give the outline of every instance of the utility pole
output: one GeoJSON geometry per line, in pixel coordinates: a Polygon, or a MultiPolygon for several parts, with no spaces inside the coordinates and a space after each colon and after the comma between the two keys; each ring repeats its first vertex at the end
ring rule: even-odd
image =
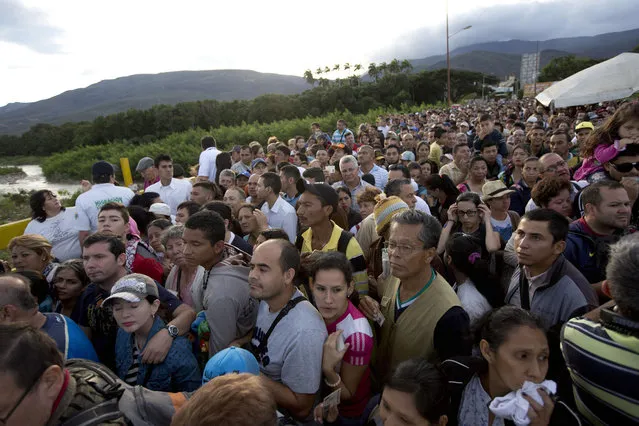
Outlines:
{"type": "Polygon", "coordinates": [[[447,98],[448,108],[450,108],[452,104],[451,99],[451,71],[450,62],[449,41],[450,37],[449,36],[448,12],[448,0],[446,0],[446,45],[447,67],[447,98]]]}

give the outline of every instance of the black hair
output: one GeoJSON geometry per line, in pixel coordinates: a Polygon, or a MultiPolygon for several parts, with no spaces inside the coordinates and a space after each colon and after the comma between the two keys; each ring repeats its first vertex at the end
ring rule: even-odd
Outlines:
{"type": "Polygon", "coordinates": [[[27,389],[33,386],[46,370],[52,365],[56,365],[62,368],[64,363],[63,356],[54,340],[44,332],[36,329],[25,323],[16,323],[8,324],[2,323],[0,327],[0,372],[7,374],[12,376],[18,389],[27,389]]]}
{"type": "Polygon", "coordinates": [[[182,165],[178,164],[174,164],[173,167],[173,177],[176,178],[183,178],[185,175],[185,171],[182,165]]]}
{"type": "Polygon", "coordinates": [[[33,296],[37,299],[37,303],[40,304],[44,302],[49,294],[49,285],[47,280],[41,272],[30,270],[25,270],[15,274],[16,276],[21,277],[29,286],[30,291],[32,296],[33,296]]]}
{"type": "Polygon", "coordinates": [[[281,191],[281,182],[280,178],[276,173],[270,172],[266,172],[259,178],[263,179],[265,189],[266,188],[271,188],[274,194],[278,195],[281,191]]]}
{"type": "Polygon", "coordinates": [[[149,223],[147,227],[147,231],[152,226],[160,228],[162,230],[164,230],[172,226],[172,224],[170,220],[162,218],[158,219],[156,219],[149,223]]]}
{"type": "Polygon", "coordinates": [[[231,155],[227,152],[220,152],[217,156],[215,161],[216,163],[216,170],[215,183],[219,185],[219,179],[220,175],[223,170],[230,169],[232,165],[231,155]]]}
{"type": "Polygon", "coordinates": [[[139,206],[134,205],[127,208],[129,215],[135,222],[140,232],[145,235],[149,224],[156,219],[156,215],[152,213],[139,206]]]}
{"type": "Polygon", "coordinates": [[[399,171],[403,173],[404,178],[410,179],[410,172],[408,168],[405,165],[401,164],[393,164],[388,167],[388,171],[399,171]]]}
{"type": "Polygon", "coordinates": [[[198,212],[201,208],[201,206],[195,202],[190,200],[183,202],[179,204],[176,210],[187,209],[189,216],[190,216],[198,212]]]}
{"type": "Polygon", "coordinates": [[[303,173],[303,177],[306,178],[312,178],[314,179],[316,183],[322,182],[326,179],[321,168],[317,167],[313,167],[311,168],[307,168],[303,173]]]}
{"type": "Polygon", "coordinates": [[[295,180],[296,181],[300,179],[300,173],[299,169],[295,166],[294,165],[286,164],[286,165],[280,168],[279,167],[280,172],[283,172],[287,179],[288,178],[294,178],[295,180]]]}
{"type": "Polygon", "coordinates": [[[153,203],[154,200],[160,197],[159,193],[154,192],[145,192],[141,194],[137,194],[133,197],[129,203],[129,207],[132,206],[139,206],[146,210],[148,210],[153,203]]]}
{"type": "Polygon", "coordinates": [[[289,147],[283,144],[279,144],[281,145],[276,146],[275,151],[280,151],[288,157],[290,157],[291,153],[291,151],[289,147]]]}
{"type": "Polygon", "coordinates": [[[290,240],[289,239],[288,235],[283,229],[277,228],[272,228],[263,231],[258,235],[260,235],[264,237],[265,241],[276,239],[290,240]]]}
{"type": "Polygon", "coordinates": [[[580,201],[584,208],[587,204],[591,204],[598,207],[602,200],[601,189],[605,188],[609,190],[613,190],[624,189],[623,185],[616,181],[612,180],[602,180],[587,186],[580,194],[580,201]]]}
{"type": "MultiPolygon", "coordinates": [[[[55,197],[55,194],[49,190],[45,189],[34,192],[31,196],[29,204],[32,211],[32,219],[36,220],[39,222],[44,222],[46,219],[46,213],[44,209],[44,205],[47,196],[55,197]]],[[[62,206],[61,210],[63,211],[66,209],[62,206]]]]}
{"type": "Polygon", "coordinates": [[[493,147],[497,147],[497,145],[495,141],[491,140],[488,140],[481,143],[480,152],[482,152],[487,148],[493,147]]]}
{"type": "Polygon", "coordinates": [[[311,264],[309,272],[309,276],[314,280],[318,272],[324,270],[338,270],[343,274],[346,284],[350,287],[353,281],[353,271],[351,263],[342,252],[333,251],[331,252],[316,252],[311,255],[311,264]]]}
{"type": "Polygon", "coordinates": [[[361,179],[369,184],[375,186],[375,178],[372,174],[368,173],[366,173],[361,176],[361,179]]]}
{"type": "Polygon", "coordinates": [[[414,399],[415,406],[421,417],[434,424],[438,423],[441,416],[446,415],[449,408],[448,380],[442,371],[434,365],[421,358],[417,358],[404,361],[399,364],[392,373],[385,386],[396,391],[412,394],[414,399]]]}
{"type": "Polygon", "coordinates": [[[393,144],[386,147],[385,153],[387,153],[389,149],[395,149],[399,152],[398,153],[400,152],[400,148],[396,145],[393,144]]]}
{"type": "Polygon", "coordinates": [[[481,200],[480,196],[476,193],[472,192],[465,192],[463,193],[462,193],[458,196],[456,201],[457,203],[462,202],[471,202],[477,206],[481,205],[481,200]]]}
{"type": "Polygon", "coordinates": [[[232,212],[231,207],[222,201],[214,200],[215,201],[210,201],[204,204],[201,209],[210,211],[218,213],[224,220],[231,221],[232,219],[232,212]]]}
{"type": "Polygon", "coordinates": [[[494,309],[503,305],[505,295],[501,290],[500,286],[494,284],[499,281],[490,271],[490,262],[483,257],[481,242],[473,236],[461,233],[456,233],[449,238],[446,244],[446,253],[451,259],[454,268],[468,277],[473,283],[477,289],[487,300],[494,309]]]}
{"type": "Polygon", "coordinates": [[[388,197],[393,196],[398,196],[401,192],[401,187],[404,185],[410,185],[411,181],[405,178],[403,179],[396,179],[390,180],[384,188],[384,192],[388,197]]]}
{"type": "Polygon", "coordinates": [[[109,246],[109,250],[116,258],[122,254],[126,253],[126,247],[124,243],[121,239],[116,236],[110,234],[98,233],[100,232],[89,235],[84,241],[82,247],[87,248],[97,243],[107,243],[109,246]]]}
{"type": "Polygon", "coordinates": [[[154,163],[155,167],[158,169],[161,162],[168,162],[172,163],[173,161],[170,155],[166,154],[160,154],[155,158],[154,163]]]}
{"type": "Polygon", "coordinates": [[[447,133],[447,130],[444,129],[440,127],[436,127],[434,130],[434,135],[436,139],[440,139],[443,135],[447,133]]]}
{"type": "Polygon", "coordinates": [[[213,245],[220,241],[224,241],[225,239],[226,228],[222,217],[219,213],[208,210],[202,210],[189,217],[189,218],[185,224],[185,228],[196,230],[200,230],[204,233],[207,240],[213,245]]]}
{"type": "Polygon", "coordinates": [[[492,350],[495,351],[507,340],[509,335],[514,329],[524,326],[541,330],[545,333],[546,330],[541,319],[537,316],[529,311],[513,305],[506,305],[487,313],[476,323],[475,328],[474,343],[477,344],[482,340],[486,340],[492,350]]]}
{"type": "Polygon", "coordinates": [[[214,137],[209,135],[202,137],[200,141],[202,149],[206,149],[212,147],[216,147],[217,143],[214,137]]]}
{"type": "Polygon", "coordinates": [[[493,121],[493,117],[489,114],[481,114],[479,118],[479,121],[480,123],[486,121],[493,121]]]}
{"type": "Polygon", "coordinates": [[[549,231],[553,238],[553,244],[560,241],[565,241],[567,237],[569,229],[569,220],[558,212],[550,209],[536,209],[525,213],[526,214],[521,218],[528,221],[543,222],[547,222],[549,231]]]}

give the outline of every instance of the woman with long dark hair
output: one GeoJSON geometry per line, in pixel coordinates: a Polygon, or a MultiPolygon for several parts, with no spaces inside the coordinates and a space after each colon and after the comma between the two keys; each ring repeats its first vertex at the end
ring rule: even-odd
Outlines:
{"type": "Polygon", "coordinates": [[[442,225],[444,225],[448,219],[448,209],[455,203],[457,198],[460,193],[452,181],[448,176],[441,176],[436,174],[432,174],[424,178],[424,185],[428,191],[429,197],[433,197],[434,205],[430,206],[432,215],[439,218],[442,225]]]}

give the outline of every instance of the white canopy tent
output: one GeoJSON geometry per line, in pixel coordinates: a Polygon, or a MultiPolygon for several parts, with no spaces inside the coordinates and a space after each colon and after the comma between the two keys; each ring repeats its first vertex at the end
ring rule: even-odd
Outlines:
{"type": "Polygon", "coordinates": [[[615,57],[581,71],[553,85],[536,96],[537,100],[546,107],[552,105],[556,108],[561,108],[595,103],[620,99],[630,96],[634,93],[639,91],[639,53],[623,53],[615,57]]]}

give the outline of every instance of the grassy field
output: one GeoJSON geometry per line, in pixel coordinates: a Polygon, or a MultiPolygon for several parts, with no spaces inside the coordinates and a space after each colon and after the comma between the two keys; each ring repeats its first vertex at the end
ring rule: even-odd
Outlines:
{"type": "Polygon", "coordinates": [[[8,165],[17,166],[24,165],[39,164],[43,161],[44,157],[34,156],[9,156],[5,157],[0,157],[0,166],[8,165]]]}
{"type": "Polygon", "coordinates": [[[20,167],[10,166],[0,166],[0,176],[14,175],[17,174],[25,174],[25,172],[20,167]]]}

